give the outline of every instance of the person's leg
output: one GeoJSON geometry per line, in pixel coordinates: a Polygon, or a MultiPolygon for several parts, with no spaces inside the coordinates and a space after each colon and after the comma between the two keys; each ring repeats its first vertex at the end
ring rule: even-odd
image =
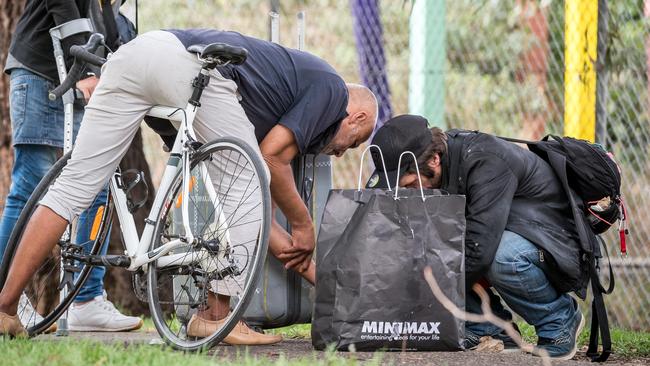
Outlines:
{"type": "Polygon", "coordinates": [[[0,259],[4,255],[8,240],[21,212],[30,196],[40,181],[57,159],[57,149],[49,146],[39,145],[25,145],[21,144],[14,147],[14,165],[12,170],[10,191],[7,197],[0,225],[0,259]]]}
{"type": "MultiPolygon", "coordinates": [[[[93,230],[93,226],[95,218],[99,209],[106,204],[108,188],[104,188],[97,197],[90,208],[83,212],[78,221],[76,239],[76,243],[84,243],[83,248],[85,253],[90,253],[95,239],[93,230]]],[[[77,304],[87,302],[95,298],[103,295],[104,287],[103,279],[106,272],[105,266],[97,266],[92,269],[90,274],[84,285],[74,300],[77,304]]],[[[107,253],[110,236],[109,232],[98,254],[103,255],[107,253]]],[[[76,279],[80,273],[75,273],[76,279]]]]}
{"type": "MultiPolygon", "coordinates": [[[[208,334],[216,330],[212,325],[217,325],[219,320],[224,318],[229,314],[230,296],[240,296],[244,288],[243,281],[251,271],[250,260],[247,255],[255,249],[262,223],[262,199],[261,190],[269,187],[260,187],[258,174],[269,176],[267,168],[260,172],[255,172],[252,166],[236,154],[230,155],[224,154],[205,164],[220,202],[216,213],[207,219],[215,222],[206,228],[211,231],[213,226],[221,226],[218,217],[222,214],[227,224],[232,258],[243,272],[240,276],[211,282],[211,291],[208,297],[208,307],[200,311],[198,315],[202,320],[195,319],[188,324],[188,334],[208,334]]],[[[203,97],[203,107],[197,115],[194,126],[199,141],[209,142],[219,137],[237,137],[254,149],[254,154],[264,162],[256,140],[253,126],[248,120],[236,97],[236,85],[232,81],[223,79],[220,75],[214,74],[210,85],[205,91],[203,97]]],[[[283,340],[280,336],[260,334],[240,324],[223,341],[232,344],[270,344],[283,340]]]]}
{"type": "Polygon", "coordinates": [[[517,234],[505,230],[488,276],[491,283],[511,309],[535,327],[537,334],[541,341],[540,346],[547,340],[552,340],[555,348],[548,349],[552,356],[560,356],[570,353],[575,353],[576,334],[584,321],[576,301],[567,294],[558,293],[546,277],[545,272],[548,268],[539,249],[529,241],[517,234]]]}
{"type": "MultiPolygon", "coordinates": [[[[262,222],[261,189],[267,187],[260,187],[258,178],[252,166],[245,161],[238,154],[224,155],[214,159],[206,166],[220,205],[211,220],[215,221],[212,226],[218,225],[219,214],[227,221],[231,249],[235,252],[233,258],[243,258],[254,249],[262,222]]],[[[233,137],[238,138],[251,147],[259,159],[263,160],[254,132],[254,126],[250,123],[237,99],[235,83],[222,77],[218,73],[213,73],[210,85],[204,91],[202,108],[197,115],[193,126],[200,141],[208,142],[220,137],[233,137]]],[[[229,296],[236,296],[241,293],[248,268],[244,268],[244,272],[241,276],[220,281],[213,281],[212,286],[218,296],[219,301],[207,311],[201,312],[202,316],[211,320],[217,320],[227,314],[229,296]]],[[[239,265],[246,265],[247,260],[243,259],[239,265]]],[[[260,173],[269,176],[266,169],[260,173]]]]}
{"type": "MultiPolygon", "coordinates": [[[[491,336],[501,333],[502,329],[490,323],[482,323],[466,322],[466,331],[478,337],[491,336]]],[[[512,315],[509,311],[505,309],[501,302],[501,299],[491,288],[486,290],[489,296],[491,311],[497,316],[507,321],[512,321],[512,315]]],[[[477,314],[483,314],[481,307],[481,301],[477,294],[473,291],[472,291],[466,295],[465,309],[468,313],[477,314]]]]}
{"type": "Polygon", "coordinates": [[[59,153],[55,147],[51,147],[53,141],[44,127],[52,121],[48,120],[50,109],[47,97],[49,82],[43,78],[24,69],[11,69],[9,94],[11,129],[14,148],[14,164],[11,177],[12,182],[8,196],[6,197],[2,220],[0,224],[0,257],[1,259],[10,235],[23,208],[31,194],[42,178],[55,162],[59,153]]]}
{"type": "Polygon", "coordinates": [[[29,223],[12,264],[7,282],[0,293],[0,311],[10,315],[15,314],[16,305],[26,283],[54,246],[69,222],[89,206],[95,196],[103,188],[124,154],[137,130],[145,113],[152,105],[143,88],[147,84],[149,57],[146,37],[139,42],[135,40],[121,47],[107,63],[102,77],[87,108],[71,159],[61,175],[41,202],[41,206],[29,223]]]}
{"type": "MultiPolygon", "coordinates": [[[[107,269],[103,266],[95,266],[80,290],[73,303],[68,310],[68,326],[70,331],[126,331],[138,329],[144,324],[139,317],[128,316],[120,313],[108,299],[105,292],[103,280],[107,269]]],[[[90,253],[95,238],[90,236],[97,234],[92,232],[95,217],[99,209],[106,204],[108,191],[107,185],[93,200],[91,206],[81,214],[77,221],[75,243],[82,244],[85,253],[90,253]]],[[[59,130],[51,130],[50,134],[60,133],[64,114],[62,102],[55,104],[50,104],[51,114],[55,120],[51,125],[57,126],[59,130]]],[[[73,118],[74,124],[74,137],[79,132],[84,110],[75,105],[73,118]]],[[[110,227],[106,238],[98,254],[103,255],[108,252],[110,237],[110,227]]],[[[74,275],[76,279],[80,273],[76,271],[74,275]]]]}
{"type": "MultiPolygon", "coordinates": [[[[486,322],[484,323],[466,322],[465,329],[465,349],[470,350],[481,348],[482,338],[487,336],[503,342],[504,351],[508,352],[515,351],[519,349],[518,345],[514,341],[504,330],[491,323],[486,322]]],[[[512,322],[512,313],[503,306],[501,299],[491,287],[486,290],[489,297],[491,312],[498,317],[507,321],[512,322]]],[[[468,313],[479,314],[483,314],[481,307],[481,301],[478,295],[472,290],[466,297],[466,302],[465,309],[468,313]]],[[[518,331],[517,325],[512,323],[516,330],[518,331]]]]}
{"type": "Polygon", "coordinates": [[[17,307],[19,299],[27,283],[48,255],[50,255],[52,249],[65,230],[67,225],[67,221],[47,207],[39,206],[28,223],[19,245],[13,259],[8,276],[0,294],[0,312],[9,315],[15,315],[17,311],[17,307]]]}

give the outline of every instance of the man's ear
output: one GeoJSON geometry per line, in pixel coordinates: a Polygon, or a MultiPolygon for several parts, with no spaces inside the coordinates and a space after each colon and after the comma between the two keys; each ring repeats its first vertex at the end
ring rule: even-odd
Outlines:
{"type": "Polygon", "coordinates": [[[359,110],[352,115],[350,119],[350,127],[362,127],[364,121],[368,119],[368,115],[366,111],[360,110],[359,110]]]}
{"type": "Polygon", "coordinates": [[[432,169],[439,167],[441,163],[440,155],[436,153],[435,153],[432,158],[427,161],[427,165],[430,169],[434,170],[432,169]]]}

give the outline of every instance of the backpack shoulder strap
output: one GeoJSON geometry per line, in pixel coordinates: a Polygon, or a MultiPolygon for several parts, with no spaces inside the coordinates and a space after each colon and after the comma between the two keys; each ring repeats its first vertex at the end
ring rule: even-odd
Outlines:
{"type": "Polygon", "coordinates": [[[119,38],[115,16],[112,5],[110,0],[102,0],[101,6],[102,14],[104,25],[106,29],[106,43],[114,52],[119,46],[119,38]]]}
{"type": "Polygon", "coordinates": [[[453,129],[446,132],[448,136],[447,149],[449,168],[449,174],[447,191],[451,194],[459,194],[459,189],[458,184],[460,161],[461,161],[463,140],[462,136],[473,132],[457,129],[453,129]]]}
{"type": "MultiPolygon", "coordinates": [[[[611,353],[611,340],[607,314],[604,302],[603,295],[604,290],[598,277],[598,272],[595,263],[596,259],[594,255],[594,245],[595,235],[588,236],[587,228],[589,227],[584,220],[584,216],[571,193],[568,183],[566,168],[566,158],[560,154],[552,151],[548,152],[549,163],[559,178],[567,194],[573,214],[576,227],[582,247],[586,250],[589,264],[589,272],[593,296],[592,307],[592,318],[590,338],[587,354],[594,362],[602,362],[606,361],[611,353]],[[603,350],[601,354],[598,354],[598,348],[599,334],[602,341],[603,350]]],[[[599,245],[596,241],[595,245],[599,245]]]]}

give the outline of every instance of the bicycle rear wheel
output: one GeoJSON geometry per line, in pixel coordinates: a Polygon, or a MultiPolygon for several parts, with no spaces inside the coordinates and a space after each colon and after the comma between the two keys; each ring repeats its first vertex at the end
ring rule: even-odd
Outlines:
{"type": "MultiPolygon", "coordinates": [[[[64,313],[80,290],[90,274],[91,266],[69,259],[67,254],[74,253],[97,254],[108,236],[112,214],[112,202],[109,195],[100,194],[94,200],[89,209],[83,215],[72,222],[53,250],[29,281],[19,303],[18,314],[31,337],[45,331],[64,313]],[[67,294],[62,297],[61,290],[67,285],[67,294]]],[[[4,287],[14,255],[17,251],[24,231],[30,219],[39,205],[38,204],[67,164],[71,155],[70,151],[59,159],[42,179],[30,197],[20,215],[8,241],[4,257],[0,266],[0,288],[4,287]]]]}
{"type": "Polygon", "coordinates": [[[154,250],[171,241],[185,236],[181,212],[182,200],[188,199],[190,228],[197,240],[162,257],[148,265],[147,274],[148,297],[152,318],[158,331],[166,342],[176,349],[190,351],[206,349],[221,341],[239,321],[250,300],[266,257],[271,218],[271,198],[265,164],[251,147],[239,139],[231,138],[222,138],[204,145],[191,159],[191,176],[189,197],[182,197],[182,178],[180,172],[168,191],[158,217],[155,231],[150,250],[154,250]],[[197,320],[198,312],[205,312],[215,298],[215,293],[230,299],[230,312],[217,328],[208,328],[197,330],[194,324],[188,332],[188,324],[197,320]]]}

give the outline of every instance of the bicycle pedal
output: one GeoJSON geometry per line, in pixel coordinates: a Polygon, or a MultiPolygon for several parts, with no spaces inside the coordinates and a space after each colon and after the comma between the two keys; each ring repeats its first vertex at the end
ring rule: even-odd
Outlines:
{"type": "Polygon", "coordinates": [[[81,269],[74,265],[64,265],[63,267],[65,272],[73,272],[77,273],[81,272],[81,269]]]}

